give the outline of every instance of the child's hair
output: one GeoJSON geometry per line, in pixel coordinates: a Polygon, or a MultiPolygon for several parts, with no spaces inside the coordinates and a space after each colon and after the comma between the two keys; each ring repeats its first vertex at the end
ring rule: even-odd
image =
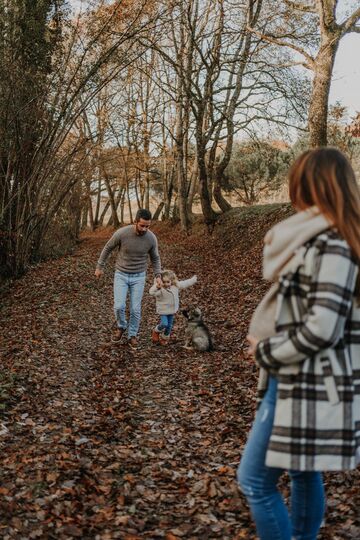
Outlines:
{"type": "Polygon", "coordinates": [[[178,279],[176,275],[173,271],[166,269],[164,269],[161,273],[161,277],[162,279],[166,278],[170,279],[170,280],[172,284],[173,285],[177,286],[178,282],[178,279]]]}

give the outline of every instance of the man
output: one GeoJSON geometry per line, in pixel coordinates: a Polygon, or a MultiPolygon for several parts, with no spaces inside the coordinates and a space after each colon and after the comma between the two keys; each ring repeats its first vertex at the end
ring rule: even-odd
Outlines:
{"type": "Polygon", "coordinates": [[[137,349],[138,345],[137,338],[141,317],[141,305],[145,284],[148,255],[150,255],[153,269],[157,281],[161,286],[161,264],[156,236],[149,229],[151,222],[151,213],[145,209],[139,209],[136,215],[134,224],[123,227],[116,231],[104,247],[100,255],[94,275],[99,278],[104,274],[103,269],[107,259],[112,251],[117,247],[118,251],[115,265],[114,288],[114,307],[116,323],[111,341],[120,342],[127,329],[128,331],[128,344],[133,349],[137,349]],[[130,295],[130,316],[128,325],[126,318],[126,301],[128,291],[130,295]]]}

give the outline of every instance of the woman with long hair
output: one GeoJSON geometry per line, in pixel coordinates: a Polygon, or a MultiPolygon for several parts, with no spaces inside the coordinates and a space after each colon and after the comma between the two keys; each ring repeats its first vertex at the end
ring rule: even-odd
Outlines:
{"type": "Polygon", "coordinates": [[[338,471],[355,468],[360,459],[360,274],[360,193],[351,164],[341,152],[333,148],[318,148],[304,153],[296,159],[289,172],[289,193],[296,214],[274,226],[265,237],[263,268],[264,276],[274,284],[255,312],[248,335],[249,353],[254,356],[260,368],[259,387],[259,408],[238,468],[238,482],[248,501],[261,540],[315,540],[324,517],[325,497],[321,471],[338,471]],[[291,513],[287,508],[277,486],[278,480],[286,469],[291,479],[291,513]]]}

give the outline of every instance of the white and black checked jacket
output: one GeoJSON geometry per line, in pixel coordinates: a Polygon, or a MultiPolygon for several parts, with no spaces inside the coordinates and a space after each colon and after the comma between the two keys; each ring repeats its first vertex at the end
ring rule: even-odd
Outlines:
{"type": "Polygon", "coordinates": [[[296,256],[296,267],[280,277],[276,313],[276,335],[259,342],[256,352],[256,359],[263,370],[274,373],[279,381],[274,423],[266,457],[266,465],[273,467],[305,471],[322,470],[339,470],[355,468],[359,461],[360,433],[360,308],[353,296],[358,269],[347,243],[334,230],[329,229],[313,238],[302,247],[302,256],[296,256]]]}

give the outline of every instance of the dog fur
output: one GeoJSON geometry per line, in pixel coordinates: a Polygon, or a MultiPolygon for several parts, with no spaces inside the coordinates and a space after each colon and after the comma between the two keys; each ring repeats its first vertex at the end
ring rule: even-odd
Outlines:
{"type": "Polygon", "coordinates": [[[201,310],[197,307],[190,307],[190,308],[182,310],[182,314],[186,319],[187,323],[185,333],[185,337],[186,339],[184,347],[190,349],[195,349],[204,352],[214,350],[214,344],[209,330],[205,323],[204,323],[201,310]]]}

